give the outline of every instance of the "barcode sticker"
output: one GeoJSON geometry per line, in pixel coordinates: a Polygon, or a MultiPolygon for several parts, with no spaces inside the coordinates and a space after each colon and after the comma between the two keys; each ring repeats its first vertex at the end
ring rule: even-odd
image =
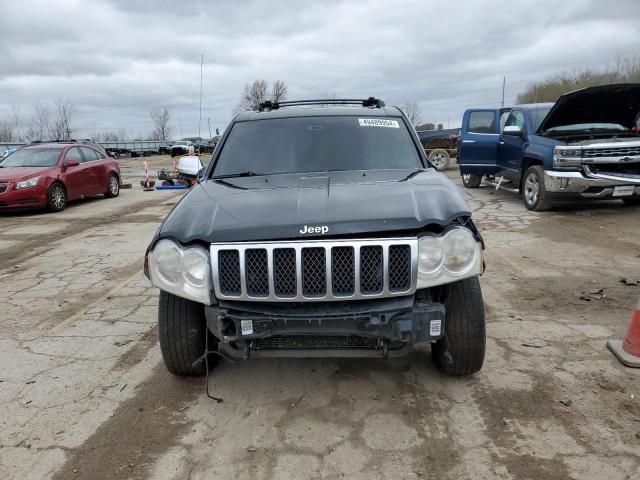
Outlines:
{"type": "Polygon", "coordinates": [[[362,117],[359,121],[359,125],[365,127],[376,127],[395,128],[399,128],[399,123],[394,120],[390,120],[370,118],[362,119],[362,117]]]}
{"type": "Polygon", "coordinates": [[[242,335],[249,335],[253,334],[253,327],[252,320],[241,320],[241,329],[242,335]]]}
{"type": "Polygon", "coordinates": [[[430,335],[433,336],[440,336],[441,334],[441,320],[432,320],[430,323],[430,335]]]}

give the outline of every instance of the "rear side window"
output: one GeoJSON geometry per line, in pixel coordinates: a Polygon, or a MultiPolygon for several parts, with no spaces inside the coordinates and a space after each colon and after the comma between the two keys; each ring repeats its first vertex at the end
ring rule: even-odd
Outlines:
{"type": "Polygon", "coordinates": [[[86,147],[81,147],[82,151],[87,162],[97,160],[101,158],[97,153],[96,151],[90,148],[86,147]]]}
{"type": "Polygon", "coordinates": [[[470,113],[468,131],[472,133],[480,133],[491,134],[496,133],[496,114],[492,111],[476,111],[470,113]]]}
{"type": "Polygon", "coordinates": [[[68,150],[65,156],[65,161],[74,160],[75,160],[80,163],[84,162],[84,159],[81,154],[79,148],[75,147],[73,147],[68,150]]]}
{"type": "Polygon", "coordinates": [[[213,175],[230,175],[249,171],[261,174],[316,172],[342,170],[409,169],[423,168],[419,154],[410,132],[400,117],[368,118],[353,116],[303,116],[296,117],[237,122],[233,126],[219,156],[213,175]]]}

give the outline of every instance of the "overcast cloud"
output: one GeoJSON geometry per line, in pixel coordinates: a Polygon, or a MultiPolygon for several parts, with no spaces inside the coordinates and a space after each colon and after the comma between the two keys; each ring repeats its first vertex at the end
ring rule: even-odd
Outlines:
{"type": "Polygon", "coordinates": [[[423,121],[436,121],[456,127],[466,106],[499,104],[503,75],[507,77],[506,99],[509,104],[528,83],[560,71],[603,65],[620,56],[634,56],[640,51],[640,0],[575,0],[319,1],[222,1],[62,0],[0,0],[0,116],[7,118],[15,105],[25,126],[31,117],[33,102],[65,95],[77,105],[73,125],[78,136],[124,128],[133,136],[146,135],[153,129],[148,112],[159,105],[170,108],[175,137],[197,134],[201,52],[205,56],[202,136],[208,136],[207,117],[213,126],[222,129],[232,117],[244,84],[255,79],[283,80],[289,85],[289,99],[316,97],[327,91],[346,97],[378,96],[391,105],[413,100],[421,105],[423,121]]]}

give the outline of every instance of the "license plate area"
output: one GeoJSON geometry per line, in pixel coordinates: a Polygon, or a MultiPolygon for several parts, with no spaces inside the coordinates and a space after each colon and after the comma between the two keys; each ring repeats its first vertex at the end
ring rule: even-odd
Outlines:
{"type": "Polygon", "coordinates": [[[634,185],[626,185],[624,186],[615,186],[614,189],[612,197],[628,196],[633,195],[635,187],[634,185]]]}

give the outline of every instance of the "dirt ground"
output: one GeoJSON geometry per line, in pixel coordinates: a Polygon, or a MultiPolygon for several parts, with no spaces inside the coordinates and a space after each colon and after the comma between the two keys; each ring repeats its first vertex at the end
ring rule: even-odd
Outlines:
{"type": "MultiPolygon", "coordinates": [[[[464,191],[486,242],[487,271],[481,280],[488,319],[487,359],[483,371],[471,378],[456,379],[440,376],[430,362],[428,347],[395,361],[296,359],[220,363],[211,376],[214,393],[225,400],[219,404],[206,398],[203,379],[182,379],[171,376],[162,365],[156,330],[157,292],[142,275],[142,255],[158,224],[179,197],[179,192],[144,192],[136,185],[115,199],[97,199],[71,204],[62,214],[0,214],[0,479],[20,479],[321,478],[546,479],[640,479],[640,371],[624,368],[605,347],[607,338],[622,338],[640,294],[640,287],[621,284],[621,277],[640,277],[640,208],[609,202],[539,214],[526,211],[516,195],[489,187],[464,191]]],[[[142,159],[122,160],[127,180],[141,176],[142,159]]],[[[167,158],[148,158],[153,169],[172,164],[167,158]]],[[[458,182],[455,168],[447,174],[458,182]]]]}

